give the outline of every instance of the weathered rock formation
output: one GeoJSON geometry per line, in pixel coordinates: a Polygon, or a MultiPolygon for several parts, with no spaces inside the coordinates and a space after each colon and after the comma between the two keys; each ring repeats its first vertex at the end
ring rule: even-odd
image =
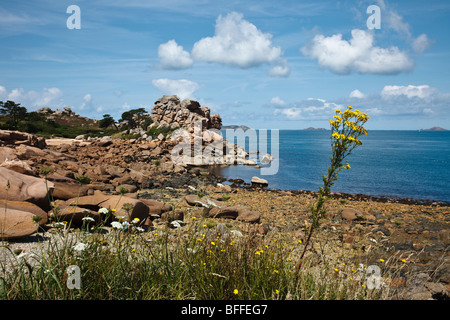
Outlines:
{"type": "Polygon", "coordinates": [[[222,120],[219,114],[210,115],[210,109],[207,107],[201,107],[198,101],[187,99],[180,102],[179,98],[174,95],[165,95],[158,100],[157,100],[151,112],[151,117],[154,123],[150,126],[168,126],[171,128],[183,128],[187,129],[191,132],[193,132],[194,122],[201,122],[203,130],[210,129],[221,129],[222,120]]]}
{"type": "Polygon", "coordinates": [[[0,130],[0,146],[8,146],[27,145],[36,147],[42,149],[46,147],[46,143],[44,138],[35,136],[31,134],[26,133],[17,131],[5,130],[0,130]]]}

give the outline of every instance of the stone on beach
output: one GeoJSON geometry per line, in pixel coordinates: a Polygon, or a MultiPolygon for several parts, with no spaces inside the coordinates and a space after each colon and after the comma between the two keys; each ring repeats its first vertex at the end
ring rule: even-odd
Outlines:
{"type": "Polygon", "coordinates": [[[24,201],[14,201],[10,200],[0,199],[0,215],[1,217],[3,211],[5,208],[10,209],[12,209],[20,211],[29,212],[36,216],[39,216],[40,218],[39,224],[42,225],[46,223],[47,223],[48,219],[47,212],[46,212],[38,206],[32,203],[24,201]]]}
{"type": "Polygon", "coordinates": [[[4,168],[0,167],[0,189],[0,199],[7,199],[17,201],[27,201],[35,204],[44,209],[48,208],[49,202],[47,188],[53,188],[54,184],[51,182],[47,182],[47,187],[44,179],[23,174],[4,168]],[[8,184],[9,188],[5,188],[8,184]]]}
{"type": "Polygon", "coordinates": [[[251,180],[252,186],[262,186],[260,187],[268,186],[268,181],[264,179],[260,178],[256,176],[253,176],[251,180]]]}
{"type": "Polygon", "coordinates": [[[37,216],[30,212],[12,209],[7,208],[6,210],[1,210],[0,217],[0,239],[5,239],[5,240],[23,237],[35,233],[37,229],[37,224],[33,218],[37,216]]]}

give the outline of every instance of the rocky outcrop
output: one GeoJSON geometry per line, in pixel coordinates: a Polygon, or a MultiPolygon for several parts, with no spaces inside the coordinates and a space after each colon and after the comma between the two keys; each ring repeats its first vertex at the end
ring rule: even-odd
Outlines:
{"type": "Polygon", "coordinates": [[[201,107],[198,101],[187,99],[180,102],[179,98],[174,95],[165,95],[158,100],[157,100],[151,112],[151,117],[154,123],[150,126],[155,126],[159,127],[163,126],[167,126],[171,128],[185,128],[192,132],[193,132],[194,122],[201,122],[203,130],[210,129],[221,129],[222,120],[219,114],[210,115],[210,109],[207,107],[201,107]]]}
{"type": "Polygon", "coordinates": [[[46,143],[44,138],[35,136],[31,134],[18,131],[4,130],[0,130],[0,146],[8,146],[27,145],[35,147],[42,149],[46,147],[46,143]]]}

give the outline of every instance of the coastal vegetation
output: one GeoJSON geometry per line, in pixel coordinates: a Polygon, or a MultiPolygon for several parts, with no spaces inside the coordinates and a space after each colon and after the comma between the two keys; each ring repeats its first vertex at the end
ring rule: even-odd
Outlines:
{"type": "MultiPolygon", "coordinates": [[[[260,183],[247,188],[225,185],[205,167],[176,166],[170,161],[169,150],[170,143],[164,138],[144,139],[143,134],[163,134],[177,127],[170,119],[183,126],[191,116],[175,117],[187,110],[210,114],[192,100],[181,102],[171,96],[165,96],[157,102],[159,113],[154,123],[141,110],[123,115],[123,121],[137,120],[132,128],[115,129],[111,115],[105,115],[100,127],[138,139],[126,141],[119,139],[84,139],[72,144],[46,145],[36,137],[3,131],[3,158],[7,159],[0,168],[1,185],[0,234],[0,299],[53,299],[106,300],[110,299],[285,300],[303,299],[326,300],[344,299],[447,298],[448,294],[445,287],[447,271],[442,253],[448,240],[447,207],[434,204],[406,208],[393,203],[378,203],[367,198],[343,197],[330,191],[340,171],[351,169],[346,157],[361,144],[359,137],[368,133],[363,126],[370,117],[349,107],[344,111],[337,110],[330,122],[330,165],[319,192],[304,193],[267,189],[260,183]],[[16,205],[30,211],[31,202],[16,200],[18,196],[28,196],[27,190],[32,191],[30,199],[39,204],[38,216],[28,211],[22,212],[25,219],[8,230],[2,228],[16,205]],[[34,188],[16,188],[21,183],[34,188]]],[[[220,127],[220,117],[208,117],[205,127],[220,127]]],[[[4,125],[12,125],[10,111],[6,111],[1,120],[4,125]]],[[[68,109],[65,116],[76,118],[68,109]]],[[[20,119],[16,126],[26,123],[26,119],[20,119]]]]}

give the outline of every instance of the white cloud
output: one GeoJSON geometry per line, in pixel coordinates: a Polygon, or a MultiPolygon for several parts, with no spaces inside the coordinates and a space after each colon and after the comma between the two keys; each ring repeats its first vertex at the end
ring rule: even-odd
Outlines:
{"type": "Polygon", "coordinates": [[[348,74],[354,71],[363,74],[395,74],[403,72],[411,71],[414,65],[413,61],[403,52],[398,49],[398,47],[382,48],[374,46],[373,33],[370,31],[354,29],[351,33],[353,37],[348,41],[342,39],[342,34],[338,34],[327,37],[320,35],[316,35],[312,41],[301,49],[301,52],[313,59],[317,59],[320,66],[328,68],[334,73],[343,74],[348,74]]]}
{"type": "Polygon", "coordinates": [[[429,40],[426,34],[422,34],[416,38],[413,37],[410,26],[407,22],[403,21],[403,17],[399,14],[391,9],[387,8],[386,4],[383,0],[379,0],[378,2],[382,10],[382,18],[385,22],[388,28],[393,30],[403,37],[411,46],[414,52],[421,54],[431,46],[432,41],[429,40]]]}
{"type": "Polygon", "coordinates": [[[272,35],[268,33],[264,33],[251,23],[243,19],[243,15],[233,11],[224,17],[220,15],[216,21],[215,34],[213,37],[207,37],[203,38],[194,44],[192,54],[195,60],[220,63],[221,64],[243,68],[247,68],[260,65],[266,63],[276,62],[282,54],[281,48],[273,46],[271,41],[272,35]]]}
{"type": "Polygon", "coordinates": [[[289,120],[297,120],[302,118],[302,111],[300,108],[292,107],[291,108],[283,109],[275,109],[274,111],[274,115],[279,115],[279,114],[283,115],[289,120]]]}
{"type": "Polygon", "coordinates": [[[349,96],[350,98],[354,98],[361,99],[366,97],[366,95],[360,91],[356,89],[351,92],[349,96]]]}
{"type": "Polygon", "coordinates": [[[7,91],[5,87],[1,86],[0,87],[0,101],[4,100],[7,96],[7,91]]]}
{"type": "Polygon", "coordinates": [[[33,91],[35,90],[26,91],[22,88],[15,88],[9,92],[4,86],[0,86],[0,98],[4,100],[10,100],[20,104],[28,109],[30,107],[36,107],[51,106],[55,105],[58,106],[62,105],[62,100],[63,92],[58,88],[44,88],[42,92],[33,91]]]}
{"type": "Polygon", "coordinates": [[[417,53],[422,53],[426,50],[431,46],[431,42],[428,38],[426,34],[423,34],[421,35],[412,41],[412,46],[413,50],[417,53]]]}
{"type": "Polygon", "coordinates": [[[271,69],[269,73],[270,76],[283,77],[288,77],[290,74],[290,69],[287,63],[287,60],[285,59],[280,59],[280,61],[275,64],[271,69]]]}
{"type": "Polygon", "coordinates": [[[277,96],[278,97],[273,97],[270,102],[271,105],[283,106],[286,105],[286,102],[282,100],[282,99],[277,96]]]}
{"type": "Polygon", "coordinates": [[[88,93],[83,98],[83,102],[79,108],[81,110],[87,109],[91,109],[92,107],[92,95],[88,93]]]}
{"type": "Polygon", "coordinates": [[[193,63],[193,60],[188,52],[184,50],[182,46],[178,45],[175,40],[169,40],[168,42],[161,44],[158,48],[158,56],[160,59],[162,68],[172,70],[185,69],[191,67],[193,63]]]}
{"type": "Polygon", "coordinates": [[[381,96],[384,98],[396,97],[401,96],[405,96],[410,99],[415,97],[423,99],[431,96],[436,90],[428,85],[422,85],[416,86],[412,85],[404,86],[386,85],[381,92],[381,96]]]}
{"type": "Polygon", "coordinates": [[[194,98],[193,93],[201,87],[195,82],[184,79],[174,80],[162,78],[163,79],[156,79],[152,81],[153,86],[154,86],[165,94],[177,95],[181,100],[188,98],[194,98]]]}
{"type": "Polygon", "coordinates": [[[350,97],[339,102],[355,107],[365,112],[370,116],[375,116],[373,119],[380,117],[398,116],[415,117],[420,117],[425,115],[429,117],[435,117],[440,120],[450,117],[448,106],[450,103],[450,93],[442,93],[437,89],[425,84],[423,85],[385,85],[381,91],[367,95],[357,100],[350,97]]]}
{"type": "Polygon", "coordinates": [[[275,116],[280,115],[284,116],[288,120],[321,120],[328,119],[334,115],[334,110],[343,108],[343,105],[338,104],[333,102],[328,102],[323,99],[318,99],[308,98],[308,99],[292,104],[285,108],[276,108],[273,113],[275,116]]]}

